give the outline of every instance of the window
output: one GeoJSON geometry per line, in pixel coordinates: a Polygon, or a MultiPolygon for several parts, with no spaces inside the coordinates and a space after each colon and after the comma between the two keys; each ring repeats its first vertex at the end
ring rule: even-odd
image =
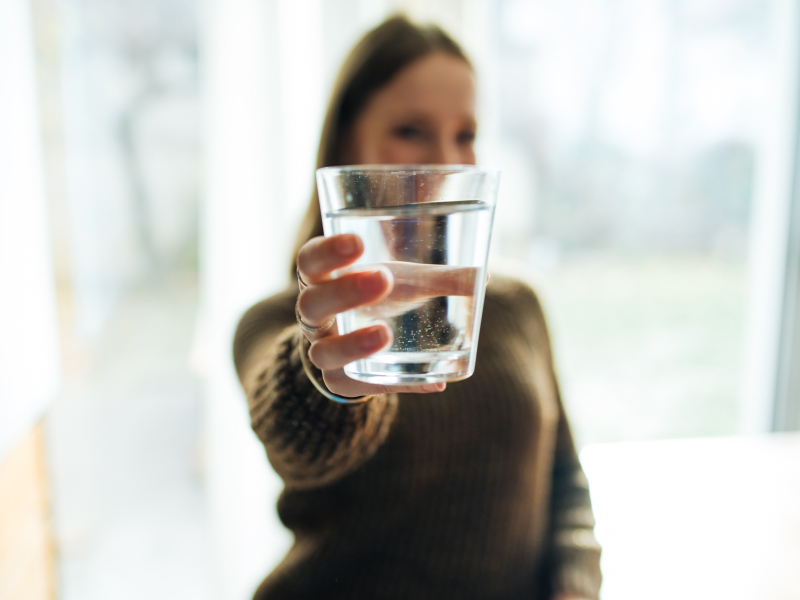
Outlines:
{"type": "Polygon", "coordinates": [[[503,0],[493,4],[490,106],[497,126],[492,152],[503,172],[492,259],[503,268],[529,277],[542,298],[551,328],[563,392],[579,442],[733,434],[740,431],[749,365],[746,342],[760,255],[786,232],[775,230],[782,220],[764,206],[788,206],[793,121],[793,73],[792,10],[786,3],[749,0],[686,2],[678,0],[503,0]]]}

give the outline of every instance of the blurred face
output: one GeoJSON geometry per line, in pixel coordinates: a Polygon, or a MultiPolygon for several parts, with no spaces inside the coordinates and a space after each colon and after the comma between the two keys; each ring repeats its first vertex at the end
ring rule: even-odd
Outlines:
{"type": "Polygon", "coordinates": [[[400,71],[389,83],[374,94],[355,123],[353,128],[347,160],[352,164],[475,164],[474,141],[477,128],[475,113],[475,85],[473,71],[463,60],[448,54],[437,52],[417,60],[400,71]]]}

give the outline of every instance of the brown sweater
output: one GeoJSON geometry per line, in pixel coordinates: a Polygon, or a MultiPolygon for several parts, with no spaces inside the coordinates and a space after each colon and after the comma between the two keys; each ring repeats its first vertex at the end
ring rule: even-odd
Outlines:
{"type": "Polygon", "coordinates": [[[327,598],[368,599],[546,599],[561,591],[596,599],[600,584],[599,547],[593,535],[594,523],[586,480],[580,467],[554,375],[549,338],[539,302],[531,289],[519,282],[494,276],[487,289],[475,374],[469,379],[451,384],[440,394],[379,396],[363,404],[347,405],[330,402],[314,389],[302,369],[298,352],[301,334],[294,318],[295,291],[288,291],[257,304],[244,315],[236,334],[233,357],[248,399],[253,429],[265,446],[269,460],[286,484],[277,504],[280,519],[294,534],[296,541],[280,565],[263,582],[254,596],[260,600],[327,598]]]}

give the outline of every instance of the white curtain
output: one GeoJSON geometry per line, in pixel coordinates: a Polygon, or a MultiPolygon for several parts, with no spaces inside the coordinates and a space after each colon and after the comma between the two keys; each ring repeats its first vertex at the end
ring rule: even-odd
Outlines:
{"type": "Polygon", "coordinates": [[[41,416],[54,397],[59,383],[59,363],[54,285],[47,225],[31,16],[29,0],[3,0],[0,4],[0,135],[0,464],[14,445],[41,416]]]}

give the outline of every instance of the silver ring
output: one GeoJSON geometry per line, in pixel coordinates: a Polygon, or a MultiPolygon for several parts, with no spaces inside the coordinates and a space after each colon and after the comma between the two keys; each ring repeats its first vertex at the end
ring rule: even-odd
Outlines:
{"type": "Polygon", "coordinates": [[[364,395],[356,397],[344,397],[336,395],[327,390],[325,386],[319,382],[314,374],[308,359],[307,354],[306,343],[310,348],[310,342],[305,336],[301,336],[300,347],[299,349],[301,361],[306,376],[319,393],[330,400],[340,403],[347,404],[352,404],[364,402],[374,397],[374,395],[364,395]]]}
{"type": "Polygon", "coordinates": [[[298,282],[298,285],[300,290],[304,289],[309,286],[302,278],[301,273],[300,275],[299,267],[296,267],[296,278],[298,282]]]}
{"type": "Polygon", "coordinates": [[[308,325],[302,321],[299,311],[299,300],[295,307],[296,319],[301,329],[306,333],[314,335],[325,331],[332,327],[336,320],[335,314],[328,322],[320,326],[314,327],[308,325]]]}

